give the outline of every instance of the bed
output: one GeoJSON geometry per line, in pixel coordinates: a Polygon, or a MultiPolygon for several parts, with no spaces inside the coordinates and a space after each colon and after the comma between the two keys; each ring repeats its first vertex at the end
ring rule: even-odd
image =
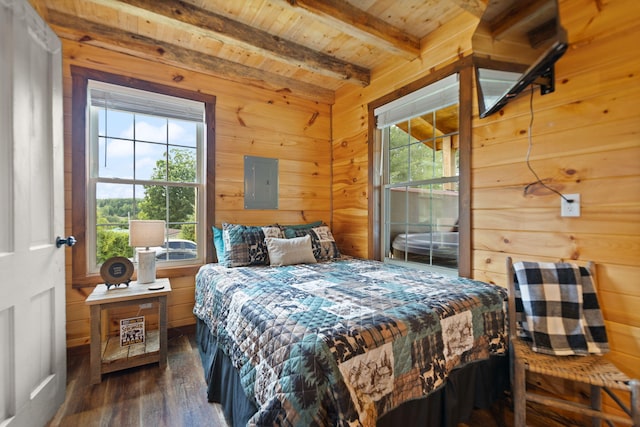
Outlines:
{"type": "Polygon", "coordinates": [[[508,370],[505,313],[506,290],[497,286],[374,261],[341,257],[330,261],[277,267],[258,265],[230,268],[217,264],[205,264],[197,274],[194,313],[197,318],[197,338],[207,382],[209,400],[221,402],[230,425],[349,426],[454,425],[465,420],[473,407],[488,407],[508,386],[508,370]]]}

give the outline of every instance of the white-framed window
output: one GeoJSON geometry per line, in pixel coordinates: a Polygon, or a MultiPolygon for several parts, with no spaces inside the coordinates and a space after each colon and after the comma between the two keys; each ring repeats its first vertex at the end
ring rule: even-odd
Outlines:
{"type": "Polygon", "coordinates": [[[459,258],[459,233],[458,229],[460,160],[459,153],[459,81],[457,73],[445,78],[375,109],[374,113],[381,143],[380,151],[381,215],[381,251],[383,259],[388,262],[409,263],[457,273],[459,258]]]}
{"type": "Polygon", "coordinates": [[[133,219],[164,220],[166,224],[165,243],[155,249],[157,262],[172,265],[202,264],[204,257],[204,246],[197,243],[205,241],[204,211],[205,201],[204,173],[205,157],[205,105],[200,102],[93,80],[89,80],[87,90],[88,119],[87,124],[87,180],[86,187],[87,221],[87,272],[97,272],[104,261],[113,256],[134,257],[134,250],[128,244],[128,220],[133,219]]]}

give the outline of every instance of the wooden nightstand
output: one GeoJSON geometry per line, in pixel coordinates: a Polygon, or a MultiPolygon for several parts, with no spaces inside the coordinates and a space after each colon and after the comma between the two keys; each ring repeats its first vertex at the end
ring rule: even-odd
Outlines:
{"type": "Polygon", "coordinates": [[[90,358],[91,384],[101,383],[102,374],[151,363],[159,362],[160,368],[165,368],[167,360],[167,296],[171,291],[171,285],[168,278],[157,279],[153,285],[162,284],[165,288],[158,290],[148,290],[150,284],[139,284],[135,281],[130,283],[128,287],[119,287],[108,290],[105,284],[98,285],[85,301],[90,307],[91,325],[90,348],[90,358]],[[156,303],[158,307],[158,330],[146,331],[145,342],[121,347],[119,336],[110,336],[102,331],[102,311],[117,308],[137,305],[141,308],[146,304],[152,305],[156,303]]]}

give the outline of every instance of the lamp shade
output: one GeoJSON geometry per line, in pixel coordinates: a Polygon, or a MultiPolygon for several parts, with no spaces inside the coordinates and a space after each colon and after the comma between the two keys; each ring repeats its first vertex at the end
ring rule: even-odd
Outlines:
{"type": "Polygon", "coordinates": [[[133,247],[142,247],[159,246],[164,243],[165,235],[165,221],[161,220],[131,220],[129,223],[129,245],[133,247]]]}

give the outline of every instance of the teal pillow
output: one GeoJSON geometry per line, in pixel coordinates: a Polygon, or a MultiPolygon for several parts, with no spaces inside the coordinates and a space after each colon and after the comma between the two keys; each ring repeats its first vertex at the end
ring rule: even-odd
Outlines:
{"type": "Polygon", "coordinates": [[[216,255],[219,262],[223,260],[225,255],[225,250],[223,236],[223,230],[214,226],[212,227],[213,233],[213,243],[216,251],[216,255]]]}
{"type": "Polygon", "coordinates": [[[305,224],[287,225],[280,225],[286,238],[291,238],[300,237],[296,234],[296,230],[309,230],[313,228],[321,226],[324,222],[321,220],[305,224]]]}

